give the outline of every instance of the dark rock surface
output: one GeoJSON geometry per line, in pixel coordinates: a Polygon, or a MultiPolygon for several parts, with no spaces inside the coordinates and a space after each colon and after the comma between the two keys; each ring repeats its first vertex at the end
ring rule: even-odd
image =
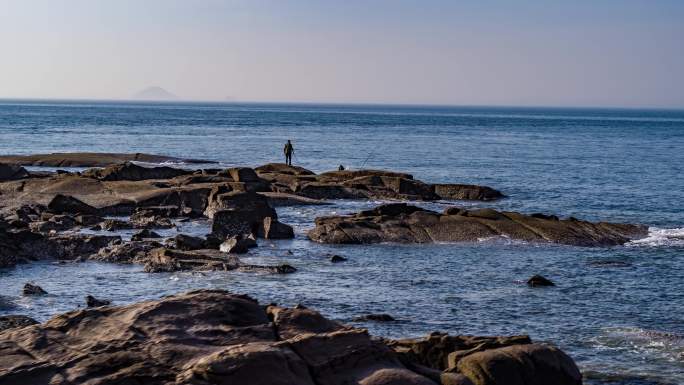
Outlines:
{"type": "Polygon", "coordinates": [[[0,159],[0,182],[17,180],[27,178],[29,177],[29,174],[24,168],[17,164],[9,163],[1,163],[2,161],[0,159]]]}
{"type": "Polygon", "coordinates": [[[313,310],[301,308],[264,307],[249,297],[216,290],[203,290],[130,305],[89,308],[59,315],[45,323],[0,331],[0,384],[132,384],[167,385],[171,384],[310,385],[433,385],[457,379],[476,385],[580,385],[581,376],[572,359],[554,347],[530,343],[529,339],[517,337],[432,336],[424,339],[390,341],[372,338],[366,330],[351,328],[327,319],[313,310]]]}
{"type": "Polygon", "coordinates": [[[40,295],[44,295],[48,294],[46,291],[39,286],[31,283],[26,283],[23,288],[22,290],[22,294],[26,296],[40,295]]]}
{"type": "Polygon", "coordinates": [[[87,295],[85,298],[87,308],[88,307],[93,307],[106,306],[108,305],[112,302],[108,300],[97,299],[91,295],[87,295]]]}
{"type": "Polygon", "coordinates": [[[542,287],[555,286],[555,284],[550,280],[543,276],[539,275],[535,275],[528,279],[527,284],[532,287],[542,287]]]}
{"type": "Polygon", "coordinates": [[[155,239],[162,238],[160,237],[162,236],[155,232],[148,229],[144,229],[132,235],[131,240],[134,241],[141,241],[147,239],[155,239]]]}
{"type": "Polygon", "coordinates": [[[396,321],[396,319],[390,315],[388,314],[379,313],[377,314],[369,314],[357,317],[356,316],[353,320],[357,322],[363,322],[367,321],[378,322],[389,322],[396,321]]]}
{"type": "Polygon", "coordinates": [[[572,219],[561,220],[549,219],[542,219],[514,212],[500,212],[492,209],[458,210],[447,209],[443,214],[404,204],[389,204],[380,206],[372,210],[363,211],[354,215],[317,218],[315,228],[308,233],[311,240],[324,243],[358,244],[388,242],[413,243],[440,242],[471,242],[498,236],[530,242],[547,242],[580,246],[608,246],[624,244],[630,240],[648,235],[646,226],[600,222],[594,223],[572,219]]]}
{"type": "Polygon", "coordinates": [[[0,316],[0,332],[8,329],[15,328],[19,328],[31,325],[38,324],[38,322],[32,318],[27,316],[21,315],[8,315],[4,316],[0,316]]]}
{"type": "Polygon", "coordinates": [[[188,163],[217,163],[212,161],[193,159],[184,159],[159,155],[146,154],[142,153],[122,154],[118,153],[52,153],[50,154],[20,155],[8,155],[0,156],[0,162],[10,163],[14,163],[26,166],[69,167],[104,167],[129,161],[135,161],[149,163],[161,163],[165,162],[188,163]]]}
{"type": "Polygon", "coordinates": [[[345,257],[338,255],[332,255],[330,258],[330,262],[334,263],[338,263],[347,261],[348,259],[345,257]]]}
{"type": "Polygon", "coordinates": [[[152,179],[168,179],[192,173],[192,171],[169,167],[145,167],[129,162],[108,166],[104,168],[98,168],[86,170],[82,173],[83,176],[97,179],[103,181],[138,181],[152,179]]]}

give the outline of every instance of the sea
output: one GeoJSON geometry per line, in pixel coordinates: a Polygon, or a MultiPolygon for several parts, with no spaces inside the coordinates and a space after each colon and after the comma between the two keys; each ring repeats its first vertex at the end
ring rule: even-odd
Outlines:
{"type": "MultiPolygon", "coordinates": [[[[424,181],[486,185],[500,190],[508,197],[497,202],[445,201],[415,204],[437,210],[454,205],[469,208],[486,207],[599,221],[638,223],[649,227],[649,236],[617,247],[590,248],[528,243],[503,238],[482,239],[477,242],[421,245],[320,245],[306,239],[316,217],[350,213],[386,202],[334,200],[331,205],[277,208],[280,219],[296,228],[295,240],[263,241],[243,260],[261,264],[287,263],[299,269],[295,274],[280,275],[233,272],[144,273],[141,266],[89,262],[79,263],[36,262],[0,271],[0,314],[24,314],[43,321],[57,314],[83,307],[86,294],[125,304],[194,289],[219,288],[288,306],[300,303],[323,312],[325,316],[369,329],[372,334],[387,337],[423,336],[432,331],[478,335],[529,335],[535,341],[556,344],[577,362],[587,384],[684,385],[684,110],[628,109],[348,105],[228,103],[161,103],[82,101],[0,100],[0,154],[25,154],[58,152],[140,152],[217,161],[218,165],[174,164],[178,167],[218,167],[251,166],[284,161],[282,149],[288,138],[294,143],[294,163],[320,173],[342,165],[349,169],[371,168],[407,172],[424,181]],[[25,282],[39,283],[50,295],[32,298],[20,296],[25,282]],[[354,317],[370,313],[387,313],[397,319],[393,322],[353,322],[354,317]],[[529,288],[524,282],[537,273],[557,283],[551,288],[529,288]],[[333,253],[348,258],[348,262],[332,264],[329,260],[333,253]]],[[[207,234],[210,225],[207,221],[184,222],[163,234],[207,234]]]]}

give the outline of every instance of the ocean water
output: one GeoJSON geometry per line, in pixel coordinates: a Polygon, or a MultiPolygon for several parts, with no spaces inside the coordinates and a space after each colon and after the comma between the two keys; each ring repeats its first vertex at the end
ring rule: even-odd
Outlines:
{"type": "MultiPolygon", "coordinates": [[[[650,226],[649,237],[615,248],[589,248],[525,243],[502,239],[485,239],[471,244],[336,246],[309,243],[305,235],[316,216],[345,213],[374,206],[380,202],[335,201],[329,206],[278,208],[279,217],[296,228],[295,240],[262,242],[245,260],[256,263],[288,263],[300,269],[290,276],[232,272],[147,274],[138,266],[92,263],[34,263],[0,271],[0,314],[22,313],[41,319],[82,306],[87,293],[121,304],[197,288],[214,287],[249,294],[265,302],[302,303],[345,323],[364,313],[389,313],[399,320],[391,323],[360,323],[374,334],[395,337],[423,335],[434,330],[471,334],[529,334],[534,340],[553,342],[574,357],[589,384],[684,384],[684,111],[650,110],[253,104],[185,104],[19,101],[0,101],[0,155],[74,151],[145,152],[218,161],[222,166],[255,165],[282,160],[282,146],[288,138],[295,144],[295,163],[318,172],[333,169],[342,164],[349,168],[377,168],[408,172],[423,181],[483,184],[502,190],[509,198],[496,202],[440,202],[420,204],[438,210],[451,205],[549,213],[586,219],[638,223],[650,226]],[[543,274],[558,284],[552,289],[532,289],[522,283],[533,274],[543,274]],[[21,286],[29,280],[38,283],[51,294],[40,298],[20,297],[21,286]],[[329,254],[345,255],[350,261],[336,265],[328,262],[329,254]]],[[[183,223],[166,233],[206,234],[208,222],[183,223]]]]}

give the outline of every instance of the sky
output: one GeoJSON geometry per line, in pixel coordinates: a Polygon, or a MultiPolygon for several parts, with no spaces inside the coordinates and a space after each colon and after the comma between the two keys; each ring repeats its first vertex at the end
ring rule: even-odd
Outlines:
{"type": "Polygon", "coordinates": [[[648,0],[538,1],[526,0],[420,1],[390,0],[311,1],[307,0],[115,0],[0,0],[0,98],[128,99],[149,86],[159,86],[185,100],[476,105],[661,107],[684,109],[684,1],[648,0]]]}

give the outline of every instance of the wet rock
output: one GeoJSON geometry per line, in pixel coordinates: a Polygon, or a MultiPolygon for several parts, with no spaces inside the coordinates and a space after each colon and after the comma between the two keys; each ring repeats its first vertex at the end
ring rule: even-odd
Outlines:
{"type": "Polygon", "coordinates": [[[31,283],[26,283],[23,288],[22,290],[22,294],[26,296],[44,295],[48,294],[46,291],[39,286],[31,283]]]}
{"type": "Polygon", "coordinates": [[[133,241],[116,244],[111,244],[100,249],[97,253],[90,256],[89,260],[114,263],[122,263],[127,264],[132,263],[145,264],[150,251],[162,247],[162,245],[155,241],[133,241]]]}
{"type": "Polygon", "coordinates": [[[82,234],[78,233],[66,234],[67,233],[49,237],[50,245],[49,254],[51,258],[66,260],[87,259],[92,255],[98,253],[101,249],[121,241],[121,236],[82,234]]]}
{"type": "Polygon", "coordinates": [[[98,211],[95,207],[91,206],[72,196],[58,194],[48,203],[47,207],[49,211],[58,214],[84,214],[97,215],[98,211]]]}
{"type": "Polygon", "coordinates": [[[92,230],[99,231],[115,231],[133,229],[134,227],[132,223],[126,221],[115,219],[106,219],[101,223],[91,228],[92,230]]]}
{"type": "Polygon", "coordinates": [[[75,222],[80,226],[93,226],[98,224],[104,221],[104,218],[101,217],[97,215],[83,214],[79,215],[76,215],[74,218],[75,222]]]}
{"type": "Polygon", "coordinates": [[[257,174],[271,174],[298,175],[315,175],[315,173],[309,170],[302,167],[296,166],[292,166],[282,163],[270,163],[257,167],[254,169],[257,174]]]}
{"type": "Polygon", "coordinates": [[[155,232],[148,229],[144,229],[132,235],[131,240],[134,241],[141,241],[145,239],[149,239],[162,238],[160,237],[162,236],[155,232]]]}
{"type": "MultiPolygon", "coordinates": [[[[176,384],[244,384],[303,385],[326,384],[395,385],[435,385],[443,377],[443,384],[505,385],[574,385],[582,382],[573,361],[556,348],[533,344],[488,348],[463,357],[455,367],[443,372],[431,368],[445,365],[429,361],[448,355],[450,346],[442,345],[416,352],[444,351],[439,354],[407,354],[396,350],[406,345],[372,338],[366,330],[351,328],[329,320],[311,309],[290,309],[274,306],[264,307],[248,296],[231,294],[220,290],[201,290],[130,305],[89,308],[59,315],[43,324],[21,329],[10,329],[0,334],[0,378],[0,383],[29,383],[37,385],[61,383],[137,383],[141,381],[150,385],[176,384]],[[412,359],[428,360],[424,367],[412,359]]],[[[469,338],[454,336],[453,342],[469,338]]],[[[440,340],[450,341],[445,334],[440,340]]]]}
{"type": "Polygon", "coordinates": [[[29,174],[24,168],[17,164],[7,163],[0,163],[0,182],[9,181],[27,178],[29,177],[29,174]]]}
{"type": "Polygon", "coordinates": [[[271,217],[267,217],[263,219],[262,226],[260,226],[257,233],[259,237],[267,239],[290,239],[294,238],[294,231],[292,227],[286,224],[284,224],[275,219],[271,217]]]}
{"type": "Polygon", "coordinates": [[[388,242],[411,243],[446,242],[476,242],[482,239],[501,237],[531,242],[547,242],[580,246],[607,246],[623,244],[630,240],[648,235],[646,226],[602,222],[596,223],[574,220],[558,220],[537,218],[514,212],[501,212],[491,209],[461,210],[443,214],[404,204],[390,204],[380,206],[372,210],[362,211],[354,215],[316,218],[316,227],[307,234],[311,240],[324,243],[358,244],[388,242]]]}
{"type": "Polygon", "coordinates": [[[468,200],[489,201],[496,200],[506,197],[501,192],[492,188],[485,186],[458,184],[434,184],[433,187],[435,193],[440,199],[449,200],[468,200]]]}
{"type": "Polygon", "coordinates": [[[94,297],[91,295],[87,295],[85,298],[87,308],[88,307],[97,307],[110,305],[111,301],[98,299],[94,297]]]}
{"type": "Polygon", "coordinates": [[[347,261],[348,259],[342,256],[338,255],[332,255],[330,258],[330,262],[334,263],[338,263],[347,261]]]}
{"type": "Polygon", "coordinates": [[[175,225],[169,217],[154,215],[148,215],[148,213],[144,211],[141,212],[139,211],[130,216],[130,221],[134,228],[153,229],[153,228],[160,229],[166,229],[175,227],[175,225]]]}
{"type": "Polygon", "coordinates": [[[204,239],[184,234],[178,234],[169,240],[170,242],[176,249],[189,251],[190,250],[196,250],[206,248],[211,248],[213,247],[208,247],[207,243],[204,239]]]}
{"type": "Polygon", "coordinates": [[[256,240],[251,236],[237,235],[228,238],[220,245],[219,249],[221,252],[230,253],[242,254],[248,252],[248,249],[257,246],[256,240]]]}
{"type": "Polygon", "coordinates": [[[19,328],[32,325],[38,324],[38,322],[32,318],[24,315],[7,315],[5,316],[0,316],[0,332],[8,329],[15,328],[19,328]]]}
{"type": "Polygon", "coordinates": [[[215,250],[200,250],[186,251],[162,248],[150,250],[145,258],[145,263],[144,270],[151,273],[162,272],[172,272],[186,270],[235,270],[241,266],[240,260],[235,256],[215,250]]]}
{"type": "Polygon", "coordinates": [[[296,268],[288,264],[283,264],[272,266],[254,265],[244,264],[239,266],[239,271],[250,272],[278,274],[289,274],[294,273],[298,270],[296,268]]]}
{"type": "Polygon", "coordinates": [[[355,317],[352,321],[359,322],[364,322],[368,321],[377,322],[389,322],[396,321],[396,319],[390,315],[388,314],[368,314],[363,316],[355,317]]]}
{"type": "Polygon", "coordinates": [[[104,181],[138,181],[152,179],[168,179],[191,173],[191,171],[169,167],[143,167],[130,162],[108,166],[104,168],[89,169],[82,173],[83,176],[93,178],[104,181]]]}
{"type": "Polygon", "coordinates": [[[556,286],[553,282],[546,278],[540,275],[535,275],[528,279],[527,284],[532,287],[533,287],[556,286]]]}

